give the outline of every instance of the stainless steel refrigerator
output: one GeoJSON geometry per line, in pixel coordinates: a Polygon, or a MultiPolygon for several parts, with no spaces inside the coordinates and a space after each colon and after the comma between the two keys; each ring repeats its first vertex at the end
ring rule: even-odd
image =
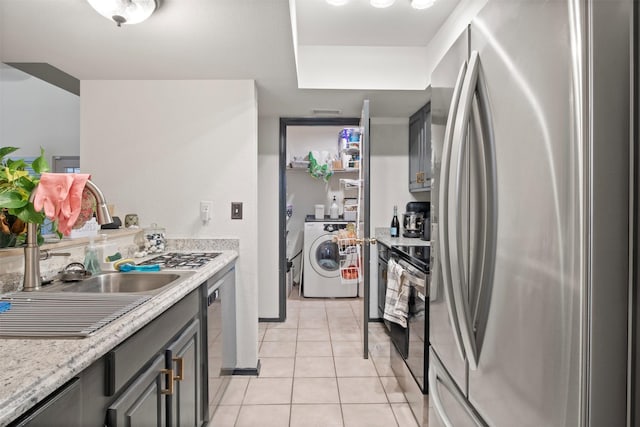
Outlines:
{"type": "Polygon", "coordinates": [[[631,143],[630,121],[632,0],[489,0],[439,63],[432,76],[432,263],[430,315],[429,427],[502,426],[509,427],[624,426],[627,412],[627,325],[629,277],[629,207],[631,143]]]}

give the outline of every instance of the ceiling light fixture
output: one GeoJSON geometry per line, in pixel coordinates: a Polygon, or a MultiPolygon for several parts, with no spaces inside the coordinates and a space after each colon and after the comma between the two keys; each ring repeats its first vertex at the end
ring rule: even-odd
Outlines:
{"type": "Polygon", "coordinates": [[[156,0],[87,0],[92,7],[100,14],[106,18],[115,22],[119,28],[123,24],[137,24],[149,18],[156,9],[158,5],[156,0]]]}
{"type": "Polygon", "coordinates": [[[426,9],[434,5],[436,0],[411,0],[411,6],[415,9],[426,9]]]}
{"type": "Polygon", "coordinates": [[[372,6],[378,8],[385,8],[389,7],[393,4],[395,0],[370,0],[371,7],[372,6]]]}
{"type": "Polygon", "coordinates": [[[326,0],[328,4],[335,6],[342,6],[348,3],[349,0],[326,0]]]}

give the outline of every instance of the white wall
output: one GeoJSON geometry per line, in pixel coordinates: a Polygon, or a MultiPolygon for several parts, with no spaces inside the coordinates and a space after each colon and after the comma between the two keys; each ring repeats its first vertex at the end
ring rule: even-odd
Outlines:
{"type": "Polygon", "coordinates": [[[40,147],[44,148],[48,163],[54,155],[79,155],[80,113],[80,98],[75,95],[16,69],[5,65],[0,65],[0,146],[13,146],[21,148],[13,155],[23,157],[39,156],[40,147]]]}
{"type": "Polygon", "coordinates": [[[408,119],[396,118],[371,118],[371,170],[370,174],[371,196],[371,229],[372,235],[376,227],[389,227],[393,214],[393,206],[397,204],[399,217],[404,211],[408,201],[428,201],[429,193],[411,193],[408,188],[409,164],[408,156],[409,152],[408,147],[409,134],[408,129],[408,119]]]}
{"type": "Polygon", "coordinates": [[[255,368],[257,363],[258,271],[258,221],[257,102],[254,82],[246,80],[228,81],[197,80],[193,81],[81,81],[81,168],[92,175],[110,203],[115,204],[117,216],[132,212],[137,213],[143,226],[155,223],[165,227],[169,238],[186,238],[230,237],[240,239],[240,254],[237,264],[237,299],[238,363],[238,368],[255,368]],[[214,205],[210,223],[204,226],[198,217],[200,200],[212,200],[214,205]],[[230,202],[244,202],[244,220],[230,220],[230,202]]]}

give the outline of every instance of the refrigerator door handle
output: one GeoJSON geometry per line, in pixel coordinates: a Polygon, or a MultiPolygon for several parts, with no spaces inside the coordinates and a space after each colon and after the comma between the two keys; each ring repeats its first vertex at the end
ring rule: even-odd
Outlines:
{"type": "Polygon", "coordinates": [[[430,347],[429,354],[429,372],[428,376],[429,392],[429,396],[438,417],[445,427],[458,427],[451,420],[448,415],[442,400],[440,393],[440,387],[444,387],[446,390],[455,400],[465,412],[469,419],[476,427],[489,427],[483,419],[465,398],[453,379],[448,375],[442,363],[430,347]]]}
{"type": "Polygon", "coordinates": [[[453,214],[455,247],[453,253],[455,258],[452,262],[452,276],[457,276],[453,281],[453,288],[454,304],[465,352],[470,369],[477,370],[478,363],[476,342],[473,330],[472,317],[468,298],[464,291],[470,278],[466,277],[462,253],[463,241],[462,227],[463,179],[466,146],[471,112],[478,79],[479,67],[479,57],[477,51],[473,51],[470,56],[469,63],[469,70],[465,76],[460,99],[460,110],[455,119],[453,141],[458,143],[458,153],[454,189],[455,201],[453,214]]]}
{"type": "MultiPolygon", "coordinates": [[[[440,256],[440,261],[445,299],[456,345],[462,360],[465,361],[465,354],[457,316],[454,304],[453,285],[451,275],[452,266],[450,260],[450,251],[448,238],[449,192],[449,180],[451,157],[451,153],[453,138],[453,126],[456,120],[456,115],[458,111],[462,85],[467,71],[467,64],[465,60],[459,71],[454,88],[448,119],[445,130],[442,158],[442,165],[439,191],[440,197],[439,204],[440,230],[439,235],[442,237],[438,245],[440,256]]],[[[438,280],[437,276],[432,280],[438,280]]]]}
{"type": "Polygon", "coordinates": [[[498,202],[495,144],[492,119],[488,93],[482,69],[478,66],[478,80],[476,86],[476,95],[473,105],[473,115],[476,134],[481,138],[482,158],[481,201],[481,212],[479,212],[480,241],[481,241],[479,258],[481,265],[476,276],[470,278],[470,283],[477,284],[473,309],[473,327],[478,359],[480,355],[488,316],[493,285],[496,257],[498,202]]]}
{"type": "Polygon", "coordinates": [[[438,371],[436,368],[434,363],[430,363],[428,378],[429,388],[429,393],[431,398],[433,402],[433,407],[435,410],[439,419],[441,420],[445,427],[455,427],[448,417],[441,399],[440,396],[438,387],[439,383],[438,371]]]}

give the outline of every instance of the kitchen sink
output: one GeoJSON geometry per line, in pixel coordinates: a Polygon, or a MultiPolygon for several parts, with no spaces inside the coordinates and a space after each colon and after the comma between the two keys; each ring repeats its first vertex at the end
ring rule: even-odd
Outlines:
{"type": "Polygon", "coordinates": [[[140,273],[128,273],[117,272],[115,273],[107,273],[95,276],[70,284],[65,284],[55,285],[55,291],[62,292],[105,293],[156,293],[166,286],[183,277],[183,274],[171,273],[154,273],[150,272],[140,273]]]}

